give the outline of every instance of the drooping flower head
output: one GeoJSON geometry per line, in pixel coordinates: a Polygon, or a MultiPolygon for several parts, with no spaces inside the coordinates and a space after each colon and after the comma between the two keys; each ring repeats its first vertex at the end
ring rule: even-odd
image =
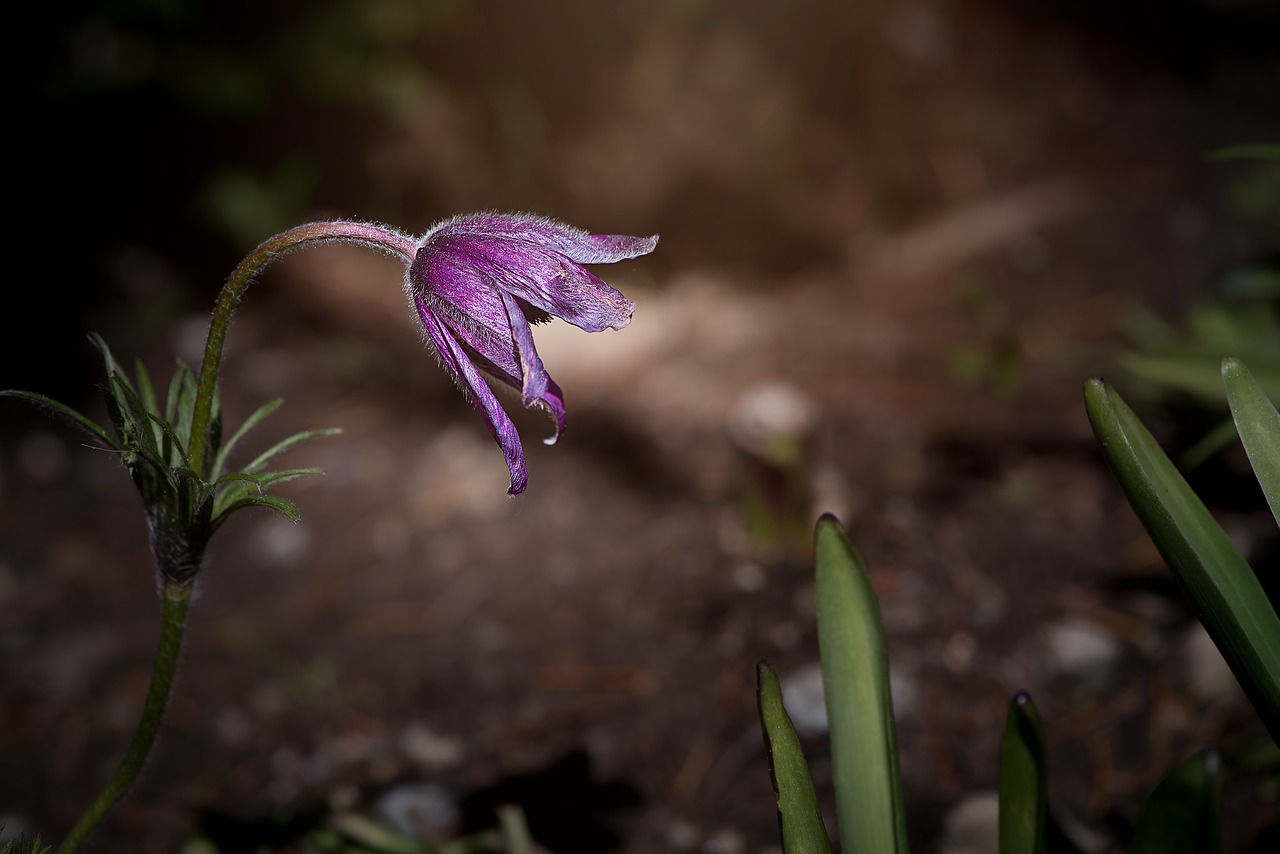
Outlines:
{"type": "Polygon", "coordinates": [[[564,395],[543,366],[535,347],[529,323],[558,317],[590,333],[627,326],[634,310],[631,301],[581,265],[611,263],[644,255],[654,250],[659,238],[591,234],[550,219],[520,214],[481,213],[457,217],[438,223],[421,238],[405,278],[405,289],[441,362],[486,421],[491,434],[502,450],[510,472],[509,494],[518,495],[526,488],[527,474],[522,446],[515,426],[484,379],[482,371],[520,391],[525,407],[544,407],[556,424],[549,445],[559,438],[565,427],[564,395]]]}

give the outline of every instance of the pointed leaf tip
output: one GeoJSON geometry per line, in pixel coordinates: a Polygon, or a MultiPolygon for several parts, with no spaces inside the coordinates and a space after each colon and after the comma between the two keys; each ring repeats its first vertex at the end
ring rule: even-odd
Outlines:
{"type": "Polygon", "coordinates": [[[999,797],[999,854],[1044,854],[1047,844],[1047,768],[1042,727],[1031,696],[1025,691],[1017,694],[1010,702],[1001,743],[999,797]]]}
{"type": "Polygon", "coordinates": [[[817,802],[816,794],[796,731],[782,701],[780,683],[771,667],[763,660],[757,663],[757,707],[763,732],[771,779],[775,793],[783,847],[787,854],[830,854],[831,846],[817,802]]]}
{"type": "MultiPolygon", "coordinates": [[[[1086,383],[1086,408],[1090,423],[1109,465],[1146,530],[1197,609],[1202,622],[1274,738],[1280,737],[1280,622],[1254,572],[1146,428],[1115,390],[1098,379],[1086,383]]],[[[1237,417],[1238,423],[1248,425],[1255,422],[1237,417]]],[[[1266,402],[1273,418],[1278,418],[1272,405],[1266,402]]],[[[1241,435],[1252,432],[1246,425],[1241,435]]],[[[1243,382],[1235,391],[1245,391],[1243,382]]]]}
{"type": "Polygon", "coordinates": [[[820,656],[823,673],[842,850],[905,853],[907,844],[896,739],[888,671],[887,649],[879,605],[864,565],[840,523],[833,516],[824,516],[818,523],[815,538],[815,586],[820,656]]]}
{"type": "Polygon", "coordinates": [[[1280,525],[1280,412],[1245,364],[1237,358],[1229,357],[1222,362],[1222,378],[1234,424],[1257,480],[1276,521],[1280,525]]]}

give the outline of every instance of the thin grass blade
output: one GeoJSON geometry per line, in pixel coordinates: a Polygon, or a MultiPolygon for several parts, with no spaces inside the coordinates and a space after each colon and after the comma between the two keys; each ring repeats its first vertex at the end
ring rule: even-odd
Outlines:
{"type": "Polygon", "coordinates": [[[224,470],[226,460],[239,441],[254,428],[261,423],[283,404],[283,398],[277,398],[264,404],[248,417],[219,450],[214,460],[211,470],[215,477],[224,470]]]}
{"type": "Polygon", "coordinates": [[[1221,148],[1209,153],[1208,160],[1237,160],[1241,159],[1254,160],[1267,160],[1280,161],[1280,145],[1269,143],[1260,143],[1221,148]]]}
{"type": "Polygon", "coordinates": [[[223,510],[242,498],[252,494],[260,494],[272,486],[289,481],[305,477],[323,475],[325,471],[320,468],[310,467],[306,468],[287,469],[254,474],[246,474],[242,472],[232,472],[224,474],[214,485],[215,490],[222,488],[215,500],[214,515],[221,514],[223,510]]]}
{"type": "Polygon", "coordinates": [[[819,519],[816,535],[816,587],[818,632],[829,725],[841,848],[844,854],[906,854],[907,844],[885,637],[878,603],[862,562],[836,519],[828,514],[819,519]]]}
{"type": "Polygon", "coordinates": [[[262,453],[241,470],[247,473],[252,473],[261,468],[274,457],[312,439],[341,434],[340,428],[326,428],[300,432],[283,440],[262,453]]]}
{"type": "Polygon", "coordinates": [[[183,362],[178,360],[166,393],[164,416],[166,420],[172,423],[176,417],[181,388],[184,381],[184,374],[190,374],[189,368],[183,362]]]}
{"type": "Polygon", "coordinates": [[[1194,604],[1200,618],[1258,712],[1273,739],[1280,739],[1280,622],[1254,572],[1135,415],[1109,385],[1096,377],[1085,384],[1085,401],[1089,418],[1107,459],[1137,515],[1194,604]]]}
{"type": "Polygon", "coordinates": [[[105,372],[108,377],[120,372],[119,366],[112,354],[105,340],[101,336],[94,332],[90,332],[88,336],[93,345],[99,350],[104,362],[105,372]]]}
{"type": "Polygon", "coordinates": [[[265,495],[250,495],[233,502],[214,515],[211,524],[211,533],[221,526],[230,515],[239,510],[254,507],[262,507],[276,512],[293,522],[298,522],[300,518],[300,513],[295,503],[287,499],[277,496],[265,495]]]}
{"type": "Polygon", "coordinates": [[[1042,726],[1029,694],[1019,693],[1010,703],[1002,740],[999,794],[999,854],[1044,854],[1047,849],[1047,764],[1042,726]]]}
{"type": "Polygon", "coordinates": [[[355,844],[355,848],[342,848],[343,851],[377,852],[377,854],[430,854],[431,848],[427,845],[402,834],[395,832],[369,819],[354,813],[341,813],[330,817],[329,825],[341,835],[355,844]]]}
{"type": "MultiPolygon", "coordinates": [[[[162,414],[158,405],[154,387],[142,361],[138,358],[135,362],[135,382],[138,395],[148,412],[159,418],[162,414]]],[[[153,432],[153,438],[158,445],[163,437],[157,427],[153,432]]]]}
{"type": "Polygon", "coordinates": [[[73,409],[47,396],[18,390],[0,390],[0,397],[10,397],[21,399],[48,410],[65,419],[74,426],[84,431],[110,449],[119,451],[119,443],[100,425],[73,409]]]}
{"type": "Polygon", "coordinates": [[[497,808],[497,816],[506,854],[534,854],[535,848],[533,838],[531,834],[523,811],[519,806],[511,805],[504,805],[497,808]]]}
{"type": "Polygon", "coordinates": [[[798,736],[783,704],[779,682],[771,667],[763,661],[757,665],[758,706],[777,806],[784,854],[829,854],[832,850],[829,837],[822,819],[814,787],[798,736]]]}
{"type": "Polygon", "coordinates": [[[1251,464],[1274,516],[1280,525],[1280,414],[1243,362],[1237,359],[1229,358],[1222,362],[1222,375],[1233,418],[1251,464]]]}

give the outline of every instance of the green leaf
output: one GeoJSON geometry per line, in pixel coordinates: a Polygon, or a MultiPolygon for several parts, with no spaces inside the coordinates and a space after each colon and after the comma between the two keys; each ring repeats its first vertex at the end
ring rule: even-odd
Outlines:
{"type": "Polygon", "coordinates": [[[818,522],[816,534],[816,586],[818,634],[828,714],[841,847],[843,854],[906,854],[907,844],[885,639],[878,603],[862,562],[835,517],[825,514],[818,522]]]}
{"type": "Polygon", "coordinates": [[[103,444],[107,448],[118,451],[120,447],[118,442],[101,426],[89,418],[53,399],[39,394],[17,390],[0,390],[0,397],[11,397],[24,400],[51,411],[67,420],[73,425],[83,430],[103,444]]]}
{"type": "MultiPolygon", "coordinates": [[[[0,845],[0,854],[51,854],[53,847],[44,845],[40,836],[28,837],[24,833],[15,838],[11,838],[0,845]]],[[[0,834],[4,831],[5,825],[0,823],[0,834]]]]}
{"type": "Polygon", "coordinates": [[[1208,750],[1199,753],[1171,769],[1155,788],[1145,805],[1129,850],[1130,854],[1216,854],[1220,848],[1220,808],[1222,779],[1220,759],[1216,751],[1208,750]]]}
{"type": "Polygon", "coordinates": [[[1238,435],[1236,426],[1230,417],[1225,417],[1214,427],[1197,441],[1179,457],[1178,462],[1179,467],[1185,470],[1194,470],[1234,442],[1238,435]]]}
{"type": "Polygon", "coordinates": [[[243,472],[231,472],[223,475],[214,486],[228,485],[226,489],[218,495],[215,503],[214,516],[223,512],[223,508],[231,505],[244,496],[253,493],[261,493],[273,485],[304,477],[324,474],[324,470],[312,467],[271,471],[258,474],[247,474],[243,472]]]}
{"type": "Polygon", "coordinates": [[[329,823],[339,834],[360,846],[355,850],[375,852],[379,854],[427,854],[431,851],[429,847],[411,838],[391,830],[369,819],[354,813],[341,813],[330,818],[329,823]]]}
{"type": "Polygon", "coordinates": [[[337,428],[328,428],[300,432],[283,440],[262,453],[242,469],[245,473],[251,473],[259,469],[277,455],[281,454],[304,442],[317,438],[340,434],[341,430],[337,428]]]}
{"type": "Polygon", "coordinates": [[[234,483],[242,483],[251,485],[255,489],[260,488],[259,476],[237,471],[223,473],[213,484],[214,489],[219,488],[228,487],[234,483]]]}
{"type": "Polygon", "coordinates": [[[128,443],[140,449],[145,447],[159,457],[161,448],[156,431],[157,426],[160,430],[160,436],[167,435],[166,431],[171,432],[168,424],[148,410],[142,399],[124,374],[117,372],[108,377],[109,384],[107,392],[117,403],[122,420],[118,427],[123,426],[127,436],[133,441],[128,443]]]}
{"type": "Polygon", "coordinates": [[[218,452],[211,467],[211,471],[215,477],[223,470],[227,458],[237,444],[246,434],[263,421],[283,404],[283,398],[277,398],[260,406],[233,434],[218,452]]]}
{"type": "Polygon", "coordinates": [[[175,366],[175,371],[170,381],[166,395],[164,418],[172,424],[177,416],[179,399],[182,395],[183,384],[190,381],[190,370],[180,359],[175,366]]]}
{"type": "Polygon", "coordinates": [[[1261,143],[1228,147],[1215,150],[1209,154],[1209,160],[1236,160],[1240,159],[1257,160],[1273,160],[1280,161],[1280,145],[1274,144],[1261,143]]]}
{"type": "MultiPolygon", "coordinates": [[[[173,410],[169,420],[184,447],[190,447],[192,439],[190,434],[192,417],[197,388],[196,381],[190,369],[180,361],[175,370],[175,384],[171,384],[170,392],[173,396],[166,404],[166,412],[173,410]]],[[[200,441],[206,441],[203,437],[200,441]]]]}
{"type": "Polygon", "coordinates": [[[249,495],[230,504],[214,515],[210,529],[210,535],[220,527],[230,515],[239,510],[251,507],[262,507],[276,512],[293,522],[298,522],[300,518],[300,513],[295,503],[282,497],[270,495],[249,495]]]}
{"type": "Polygon", "coordinates": [[[124,402],[119,411],[128,417],[128,421],[124,426],[126,435],[124,443],[129,450],[139,453],[160,473],[169,479],[172,469],[189,467],[189,459],[184,442],[171,425],[158,415],[148,410],[142,399],[121,374],[112,376],[112,385],[117,391],[117,403],[124,402]],[[161,440],[157,443],[157,430],[161,440]]]}
{"type": "MultiPolygon", "coordinates": [[[[138,394],[148,413],[154,416],[159,420],[161,413],[158,406],[153,384],[141,360],[135,360],[135,375],[138,394]]],[[[162,438],[158,429],[153,431],[153,439],[159,444],[162,438]]]]}
{"type": "Polygon", "coordinates": [[[91,332],[88,337],[95,347],[99,350],[104,362],[105,372],[108,377],[121,372],[118,364],[115,360],[105,340],[98,333],[91,332]]]}
{"type": "Polygon", "coordinates": [[[502,837],[506,854],[534,854],[534,843],[522,810],[518,806],[510,805],[506,805],[496,808],[502,837]]]}
{"type": "Polygon", "coordinates": [[[446,844],[440,849],[442,854],[503,854],[503,845],[501,835],[496,829],[490,828],[452,841],[446,844]]]}
{"type": "Polygon", "coordinates": [[[1002,740],[999,794],[999,854],[1043,854],[1047,849],[1047,764],[1042,726],[1029,694],[1019,693],[1010,703],[1002,740]]]}
{"type": "Polygon", "coordinates": [[[265,472],[255,475],[260,488],[265,489],[277,484],[305,477],[322,475],[326,472],[322,468],[314,467],[307,467],[303,468],[284,469],[265,472]]]}
{"type": "Polygon", "coordinates": [[[778,679],[768,664],[762,661],[757,665],[758,705],[773,786],[777,799],[777,806],[783,849],[786,854],[803,854],[831,852],[831,844],[821,816],[814,788],[797,733],[783,704],[778,679]]]}
{"type": "Polygon", "coordinates": [[[1086,409],[1095,434],[1112,469],[1148,533],[1193,602],[1201,620],[1260,715],[1273,739],[1280,740],[1280,622],[1255,574],[1146,429],[1114,390],[1096,377],[1085,384],[1086,409]]]}
{"type": "Polygon", "coordinates": [[[1268,398],[1245,365],[1237,359],[1229,358],[1222,362],[1222,375],[1233,417],[1252,466],[1276,520],[1280,524],[1280,413],[1268,398]]]}

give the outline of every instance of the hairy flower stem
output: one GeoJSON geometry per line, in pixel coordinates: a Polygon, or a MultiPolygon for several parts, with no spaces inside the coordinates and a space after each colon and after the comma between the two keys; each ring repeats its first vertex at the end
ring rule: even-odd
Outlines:
{"type": "Polygon", "coordinates": [[[191,433],[190,457],[193,470],[203,475],[209,444],[208,434],[222,355],[227,332],[235,307],[255,277],[278,258],[311,244],[339,242],[366,246],[402,260],[407,264],[412,262],[417,246],[413,238],[387,227],[364,223],[336,221],[313,223],[296,227],[266,240],[241,261],[228,279],[217,298],[199,374],[191,433]]]}
{"type": "Polygon", "coordinates": [[[128,790],[138,775],[155,741],[169,697],[180,652],[192,590],[192,585],[169,582],[161,590],[163,604],[161,634],[148,690],[139,723],[120,765],[98,797],[77,821],[57,850],[57,854],[70,854],[77,851],[128,790]]]}

